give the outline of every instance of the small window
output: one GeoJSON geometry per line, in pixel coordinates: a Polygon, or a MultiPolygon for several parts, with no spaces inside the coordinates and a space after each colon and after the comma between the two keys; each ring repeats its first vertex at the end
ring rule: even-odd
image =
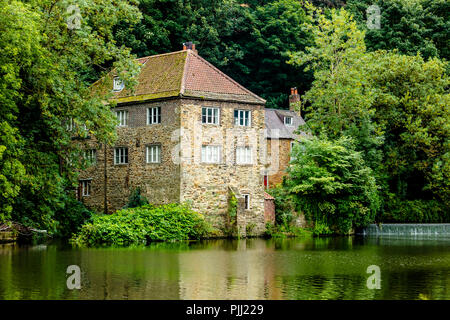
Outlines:
{"type": "Polygon", "coordinates": [[[119,120],[119,125],[117,126],[127,126],[128,124],[128,111],[124,110],[119,110],[121,111],[116,111],[116,115],[118,120],[119,120]]]}
{"type": "Polygon", "coordinates": [[[244,198],[244,208],[247,210],[251,209],[250,208],[250,195],[248,194],[242,194],[242,195],[244,198]]]}
{"type": "Polygon", "coordinates": [[[207,163],[219,163],[220,161],[220,146],[211,146],[207,145],[209,146],[202,146],[201,155],[202,162],[207,163]]]}
{"type": "Polygon", "coordinates": [[[252,164],[252,148],[250,147],[237,147],[236,150],[236,163],[239,164],[252,164]]]}
{"type": "Polygon", "coordinates": [[[114,77],[113,82],[113,91],[117,92],[121,91],[124,87],[124,82],[118,77],[114,77]]]}
{"type": "Polygon", "coordinates": [[[264,175],[264,187],[267,188],[268,188],[269,184],[269,177],[266,173],[266,175],[264,175]]]}
{"type": "Polygon", "coordinates": [[[219,124],[219,108],[209,107],[203,107],[202,110],[202,123],[205,124],[219,124]]]}
{"type": "Polygon", "coordinates": [[[284,124],[288,126],[293,126],[293,118],[291,117],[284,117],[284,124]]]}
{"type": "Polygon", "coordinates": [[[234,110],[234,121],[235,125],[242,126],[250,126],[251,124],[251,111],[249,110],[234,110]]]}
{"type": "Polygon", "coordinates": [[[128,164],[128,148],[124,147],[119,147],[114,149],[114,164],[128,164]]]}
{"type": "Polygon", "coordinates": [[[81,194],[83,196],[90,196],[91,194],[91,180],[80,180],[81,194]]]}
{"type": "Polygon", "coordinates": [[[84,151],[84,159],[90,164],[95,164],[96,162],[97,152],[96,154],[96,149],[89,149],[84,151]]]}
{"type": "Polygon", "coordinates": [[[160,163],[161,161],[161,146],[159,145],[150,145],[152,146],[147,146],[146,150],[146,162],[149,163],[160,163]]]}
{"type": "Polygon", "coordinates": [[[147,109],[147,123],[148,125],[153,124],[157,124],[161,123],[161,107],[153,107],[147,109]]]}

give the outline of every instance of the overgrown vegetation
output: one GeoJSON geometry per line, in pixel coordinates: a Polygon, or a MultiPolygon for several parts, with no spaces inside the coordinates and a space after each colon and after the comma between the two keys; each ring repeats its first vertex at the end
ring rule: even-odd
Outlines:
{"type": "Polygon", "coordinates": [[[72,243],[81,246],[112,245],[124,246],[135,244],[147,244],[153,241],[171,241],[178,240],[199,239],[208,235],[210,230],[209,226],[205,221],[202,215],[190,209],[190,207],[184,204],[170,204],[161,206],[147,205],[134,208],[122,209],[111,215],[94,215],[92,221],[82,226],[80,232],[71,239],[72,243]]]}
{"type": "MultiPolygon", "coordinates": [[[[138,69],[134,57],[180,50],[182,42],[193,41],[202,56],[249,89],[267,99],[267,107],[287,108],[289,87],[298,87],[302,97],[302,112],[308,125],[302,129],[333,147],[339,147],[342,136],[352,141],[348,154],[360,155],[361,168],[370,169],[375,182],[380,205],[374,219],[372,205],[361,204],[371,212],[362,219],[360,207],[349,206],[361,202],[352,198],[336,207],[350,220],[344,223],[334,216],[315,222],[316,233],[326,233],[370,220],[404,222],[450,222],[450,164],[449,33],[449,2],[445,0],[311,0],[312,5],[296,0],[241,1],[237,0],[152,0],[74,1],[80,10],[80,25],[70,29],[67,24],[76,22],[67,1],[35,0],[0,0],[0,222],[12,220],[56,235],[69,236],[92,214],[71,196],[77,185],[77,173],[85,164],[79,157],[82,143],[89,135],[103,144],[114,143],[116,120],[105,103],[110,94],[99,90],[94,93],[89,89],[93,82],[113,69],[132,89],[138,69]],[[381,29],[367,29],[366,7],[376,4],[381,8],[381,29]]],[[[286,186],[276,190],[277,224],[288,228],[294,207],[302,205],[293,200],[301,197],[302,191],[290,192],[294,186],[286,186]]],[[[145,204],[139,193],[133,193],[129,208],[145,204]]],[[[317,164],[317,168],[332,170],[327,164],[317,164]]],[[[317,210],[327,212],[324,201],[317,210]]],[[[296,166],[303,165],[300,153],[296,166]]],[[[309,207],[318,206],[314,199],[309,207]]],[[[336,186],[339,179],[329,183],[336,186]]]]}

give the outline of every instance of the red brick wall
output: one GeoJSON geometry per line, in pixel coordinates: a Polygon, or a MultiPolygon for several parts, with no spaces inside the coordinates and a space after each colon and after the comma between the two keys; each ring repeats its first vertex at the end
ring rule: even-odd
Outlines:
{"type": "Polygon", "coordinates": [[[275,223],[275,205],[274,200],[270,199],[265,199],[264,206],[264,215],[265,223],[269,222],[271,223],[275,223]]]}

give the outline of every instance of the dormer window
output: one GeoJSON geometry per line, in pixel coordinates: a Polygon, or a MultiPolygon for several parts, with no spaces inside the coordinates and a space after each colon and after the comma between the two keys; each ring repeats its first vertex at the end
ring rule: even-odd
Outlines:
{"type": "Polygon", "coordinates": [[[293,126],[293,117],[289,117],[285,116],[284,119],[284,124],[288,126],[293,126]]]}
{"type": "Polygon", "coordinates": [[[124,82],[118,77],[114,77],[113,82],[113,91],[117,92],[121,91],[124,87],[124,82]]]}

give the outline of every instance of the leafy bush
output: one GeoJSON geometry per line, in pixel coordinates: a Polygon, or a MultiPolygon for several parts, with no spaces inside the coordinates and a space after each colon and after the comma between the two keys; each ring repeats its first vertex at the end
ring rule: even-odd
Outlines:
{"type": "Polygon", "coordinates": [[[275,217],[277,225],[283,225],[288,228],[294,217],[295,209],[295,205],[293,201],[293,196],[289,193],[287,189],[282,187],[283,186],[279,185],[271,189],[267,192],[274,197],[275,207],[276,212],[275,217]]]}
{"type": "Polygon", "coordinates": [[[282,185],[293,195],[298,210],[304,212],[307,219],[314,221],[316,228],[316,233],[327,233],[331,230],[336,233],[348,233],[351,228],[364,226],[374,221],[375,215],[380,206],[380,202],[376,183],[371,170],[365,163],[360,152],[356,152],[353,140],[344,136],[333,142],[325,138],[313,138],[303,140],[302,144],[294,146],[293,154],[294,158],[288,170],[288,177],[282,185]]]}
{"type": "Polygon", "coordinates": [[[108,245],[116,245],[147,244],[153,241],[198,239],[207,236],[210,230],[209,226],[205,221],[202,215],[190,209],[190,207],[184,204],[169,204],[160,206],[148,205],[134,208],[122,209],[111,215],[95,215],[92,222],[84,225],[79,233],[72,238],[72,243],[79,245],[90,246],[103,244],[108,245]]]}
{"type": "Polygon", "coordinates": [[[386,203],[386,210],[381,217],[382,222],[409,223],[450,223],[450,213],[442,202],[434,200],[403,200],[393,197],[386,203]]]}
{"type": "Polygon", "coordinates": [[[148,199],[141,195],[141,189],[138,187],[130,194],[129,199],[127,205],[123,208],[133,208],[149,204],[148,199]]]}
{"type": "Polygon", "coordinates": [[[65,197],[64,206],[55,212],[54,220],[58,221],[56,232],[56,236],[57,235],[63,238],[68,238],[72,236],[72,234],[77,233],[86,221],[89,221],[93,214],[90,210],[85,207],[84,204],[79,201],[70,195],[65,197]]]}

